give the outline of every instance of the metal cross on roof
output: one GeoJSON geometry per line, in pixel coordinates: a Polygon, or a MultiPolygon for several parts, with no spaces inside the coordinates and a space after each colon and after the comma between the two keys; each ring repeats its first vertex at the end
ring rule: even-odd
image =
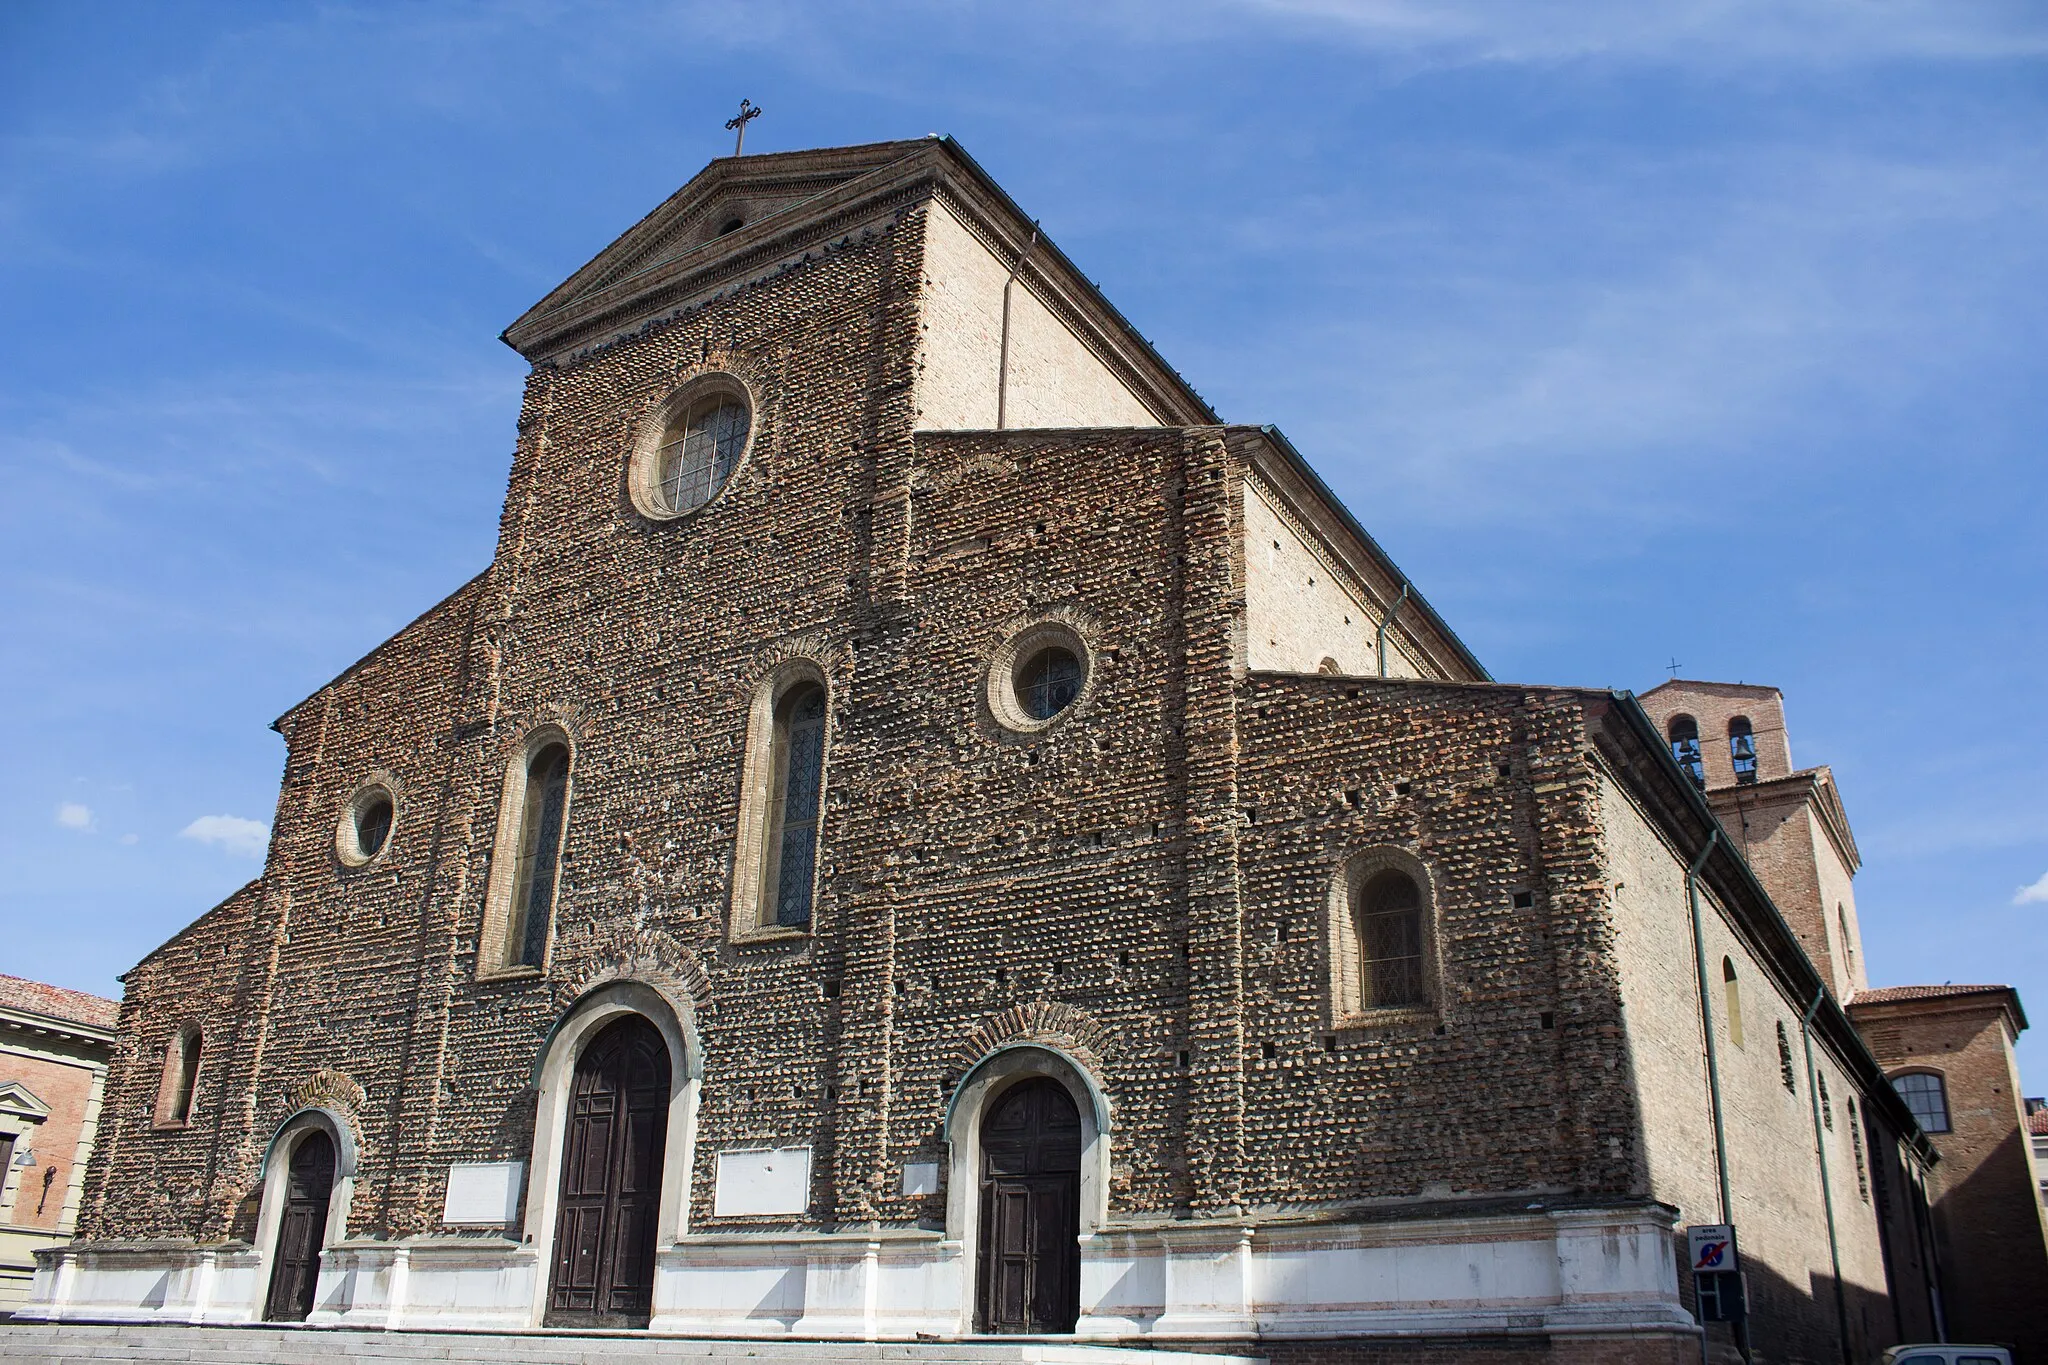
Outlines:
{"type": "Polygon", "coordinates": [[[1667,666],[1667,670],[1675,681],[1678,675],[1678,671],[1681,666],[1674,656],[1671,662],[1667,666]]]}
{"type": "Polygon", "coordinates": [[[739,112],[736,117],[726,122],[725,128],[736,131],[735,157],[740,156],[743,151],[744,136],[747,123],[760,116],[763,111],[758,107],[752,106],[750,100],[743,98],[739,112]]]}

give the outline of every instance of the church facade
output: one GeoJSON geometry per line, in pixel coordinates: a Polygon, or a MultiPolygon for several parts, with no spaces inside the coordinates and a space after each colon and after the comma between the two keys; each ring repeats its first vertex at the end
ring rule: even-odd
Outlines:
{"type": "Polygon", "coordinates": [[[1920,1188],[1930,1148],[1843,1012],[1845,962],[1803,944],[1642,708],[1628,694],[1495,683],[1277,430],[1224,424],[950,139],[717,160],[506,331],[531,366],[495,558],[485,571],[275,722],[289,749],[264,873],[132,970],[77,1242],[40,1256],[33,1318],[475,1328],[624,1327],[695,1335],[888,1339],[1005,1334],[1244,1347],[1276,1359],[1526,1358],[1683,1363],[1700,1357],[1683,1226],[1737,1223],[1759,1359],[1824,1359],[1930,1333],[1920,1188]]]}

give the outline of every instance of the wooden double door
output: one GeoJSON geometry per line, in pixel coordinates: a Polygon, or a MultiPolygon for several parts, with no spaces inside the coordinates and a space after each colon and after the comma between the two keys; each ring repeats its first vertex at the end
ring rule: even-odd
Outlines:
{"type": "Polygon", "coordinates": [[[651,1314],[658,1209],[671,1087],[671,1066],[666,1044],[654,1026],[639,1016],[627,1016],[603,1029],[584,1051],[574,1070],[565,1135],[546,1325],[553,1326],[645,1327],[651,1314]]]}
{"type": "Polygon", "coordinates": [[[312,1310],[336,1171],[335,1146],[327,1132],[315,1129],[297,1142],[287,1164],[284,1204],[273,1256],[272,1270],[264,1317],[270,1321],[303,1321],[312,1310]]]}
{"type": "Polygon", "coordinates": [[[1074,1101],[1059,1083],[1042,1078],[1025,1081],[997,1097],[981,1127],[982,1170],[976,1314],[976,1330],[988,1333],[1069,1333],[1078,1318],[1079,1274],[1078,1222],[1081,1127],[1074,1101]]]}

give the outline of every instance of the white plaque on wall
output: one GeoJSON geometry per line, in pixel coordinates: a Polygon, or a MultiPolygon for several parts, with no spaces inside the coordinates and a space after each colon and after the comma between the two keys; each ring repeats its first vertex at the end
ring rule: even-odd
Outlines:
{"type": "Polygon", "coordinates": [[[521,1192],[524,1163],[520,1161],[481,1163],[457,1163],[450,1166],[443,1217],[444,1225],[509,1225],[516,1219],[521,1192]]]}
{"type": "Polygon", "coordinates": [[[730,1150],[718,1154],[714,1212],[719,1216],[802,1214],[809,1208],[810,1148],[730,1150]]]}
{"type": "Polygon", "coordinates": [[[901,1194],[914,1196],[936,1194],[939,1190],[939,1165],[932,1162],[914,1162],[903,1165],[901,1194]]]}

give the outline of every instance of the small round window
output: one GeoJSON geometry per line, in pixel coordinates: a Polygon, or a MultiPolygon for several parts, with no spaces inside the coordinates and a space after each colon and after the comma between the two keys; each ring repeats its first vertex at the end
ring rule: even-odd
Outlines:
{"type": "Polygon", "coordinates": [[[1031,624],[1003,644],[992,661],[987,688],[988,706],[995,720],[1009,731],[1031,734],[1052,727],[1074,711],[1091,689],[1093,667],[1089,650],[1075,630],[1063,622],[1047,621],[1031,624]]]}
{"type": "Polygon", "coordinates": [[[635,443],[628,479],[632,500],[640,512],[655,519],[668,519],[696,511],[712,501],[729,480],[746,452],[751,429],[751,409],[743,390],[729,376],[714,375],[689,386],[650,417],[635,443]]]}
{"type": "Polygon", "coordinates": [[[1053,644],[1038,649],[1018,665],[1013,678],[1017,702],[1024,714],[1031,719],[1042,722],[1049,721],[1073,703],[1080,691],[1082,679],[1081,663],[1073,651],[1061,645],[1053,644]]]}
{"type": "Polygon", "coordinates": [[[336,838],[337,853],[345,864],[356,866],[367,864],[379,856],[388,844],[395,816],[395,803],[390,791],[380,784],[372,784],[361,790],[345,810],[336,838]]]}

